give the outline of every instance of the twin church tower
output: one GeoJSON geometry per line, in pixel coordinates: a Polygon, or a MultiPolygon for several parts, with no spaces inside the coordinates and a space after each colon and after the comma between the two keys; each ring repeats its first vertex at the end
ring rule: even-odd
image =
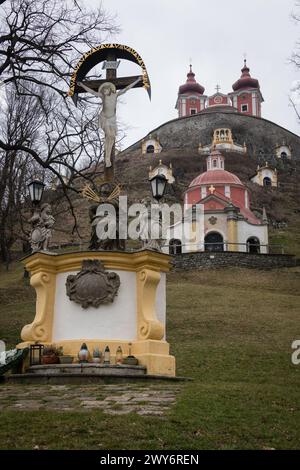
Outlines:
{"type": "Polygon", "coordinates": [[[186,83],[179,87],[178,98],[175,106],[178,111],[179,118],[199,113],[206,110],[217,108],[221,108],[242,113],[248,115],[261,117],[261,104],[264,100],[260,88],[259,81],[251,77],[249,68],[245,58],[241,76],[232,86],[233,91],[227,94],[220,93],[220,86],[216,87],[217,92],[211,96],[204,95],[205,88],[197,82],[191,64],[187,77],[186,83]]]}

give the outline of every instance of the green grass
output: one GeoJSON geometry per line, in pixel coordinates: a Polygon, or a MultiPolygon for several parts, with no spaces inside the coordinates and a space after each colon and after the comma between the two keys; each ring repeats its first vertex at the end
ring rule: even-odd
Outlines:
{"type": "MultiPolygon", "coordinates": [[[[36,445],[44,449],[258,449],[266,448],[295,449],[300,446],[300,366],[291,365],[291,344],[294,339],[300,339],[300,291],[300,268],[264,271],[229,268],[227,269],[185,273],[173,273],[168,276],[168,314],[167,337],[177,361],[177,374],[192,377],[194,381],[183,384],[175,405],[162,417],[139,416],[135,414],[120,416],[109,416],[99,411],[75,410],[71,412],[33,411],[6,411],[1,413],[0,448],[17,449],[21,448],[32,449],[36,445]],[[30,422],[30,432],[15,432],[27,428],[30,422]]],[[[33,320],[34,298],[28,286],[23,286],[21,269],[8,274],[0,272],[0,289],[6,300],[1,306],[0,331],[13,344],[19,341],[20,327],[33,320]],[[20,290],[17,298],[11,291],[17,285],[20,290]]]]}
{"type": "Polygon", "coordinates": [[[19,262],[11,265],[8,271],[3,267],[0,271],[0,329],[0,338],[6,340],[8,348],[13,348],[17,343],[21,342],[20,333],[23,326],[33,320],[35,308],[35,295],[34,291],[29,285],[29,280],[23,278],[23,268],[19,262]]]}
{"type": "Polygon", "coordinates": [[[277,247],[274,247],[275,252],[279,252],[279,247],[280,245],[284,249],[284,253],[293,254],[300,258],[300,224],[295,222],[293,224],[289,224],[288,228],[285,229],[275,230],[270,227],[269,230],[269,241],[270,245],[278,245],[277,247]]]}

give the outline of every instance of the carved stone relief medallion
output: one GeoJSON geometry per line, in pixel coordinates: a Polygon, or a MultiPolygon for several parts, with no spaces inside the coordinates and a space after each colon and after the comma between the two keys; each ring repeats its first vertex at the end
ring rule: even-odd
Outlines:
{"type": "Polygon", "coordinates": [[[117,273],[111,272],[107,272],[104,267],[102,262],[98,260],[84,260],[82,263],[82,269],[77,275],[68,275],[66,282],[66,293],[70,300],[80,304],[85,309],[91,306],[96,308],[102,305],[112,303],[118,292],[120,285],[120,279],[117,273]]]}
{"type": "Polygon", "coordinates": [[[217,222],[217,217],[213,216],[212,216],[208,219],[211,225],[215,225],[217,222]]]}

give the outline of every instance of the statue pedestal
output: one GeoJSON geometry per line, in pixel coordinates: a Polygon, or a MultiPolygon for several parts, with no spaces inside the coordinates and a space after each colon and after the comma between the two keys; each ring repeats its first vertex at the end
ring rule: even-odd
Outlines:
{"type": "Polygon", "coordinates": [[[24,342],[18,345],[19,349],[34,343],[53,344],[58,347],[62,346],[66,355],[73,355],[76,361],[80,347],[85,341],[91,354],[96,346],[103,352],[106,346],[110,347],[111,361],[114,365],[117,348],[121,346],[124,357],[128,355],[131,346],[131,354],[137,357],[139,365],[147,367],[147,374],[156,375],[175,376],[175,358],[169,355],[169,345],[166,341],[165,335],[166,313],[166,274],[169,270],[170,257],[164,254],[145,250],[131,253],[121,252],[91,251],[51,255],[44,252],[34,253],[23,260],[26,270],[31,273],[31,285],[35,288],[37,296],[35,320],[22,329],[21,336],[24,342]],[[69,275],[76,275],[81,271],[84,260],[97,260],[103,263],[105,271],[116,273],[121,280],[117,295],[111,303],[84,308],[69,297],[66,290],[66,282],[69,275]]]}

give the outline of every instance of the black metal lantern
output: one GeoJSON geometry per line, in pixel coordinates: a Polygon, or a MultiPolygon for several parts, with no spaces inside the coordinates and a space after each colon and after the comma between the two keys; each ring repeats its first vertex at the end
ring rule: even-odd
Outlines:
{"type": "Polygon", "coordinates": [[[30,365],[41,365],[42,361],[42,355],[44,347],[44,345],[37,343],[30,345],[30,365]]]}
{"type": "Polygon", "coordinates": [[[161,174],[157,174],[157,175],[150,179],[149,181],[150,181],[153,198],[157,200],[158,201],[163,197],[165,192],[167,181],[166,177],[165,176],[161,174]]]}
{"type": "Polygon", "coordinates": [[[29,192],[32,203],[36,205],[39,204],[42,199],[43,194],[45,185],[44,183],[38,180],[34,180],[28,184],[29,192]]]}

